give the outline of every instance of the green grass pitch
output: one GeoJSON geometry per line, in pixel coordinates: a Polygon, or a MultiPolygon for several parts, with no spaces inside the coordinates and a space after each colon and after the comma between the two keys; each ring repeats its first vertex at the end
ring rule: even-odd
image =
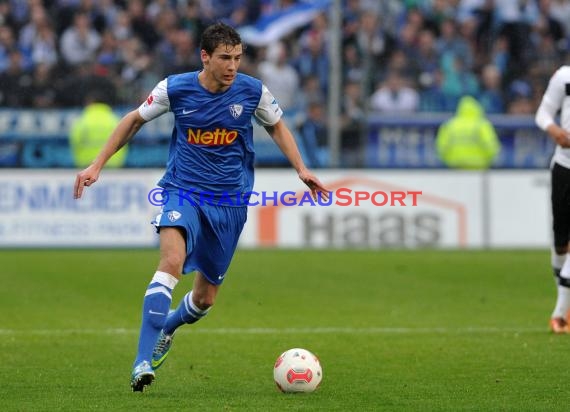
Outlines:
{"type": "MultiPolygon", "coordinates": [[[[570,408],[566,396],[569,374],[570,336],[553,336],[546,327],[554,301],[554,283],[550,272],[548,251],[342,251],[238,250],[214,309],[203,321],[180,330],[169,358],[157,374],[156,382],[143,394],[130,392],[129,378],[136,345],[143,293],[156,267],[158,252],[154,250],[1,250],[0,255],[0,411],[98,410],[103,411],[181,411],[561,411],[570,408]],[[285,395],[277,391],[272,378],[273,362],[282,351],[292,347],[304,347],[316,353],[322,361],[324,376],[320,389],[311,394],[285,395]]],[[[190,275],[179,283],[173,297],[176,303],[191,286],[190,275]]]]}

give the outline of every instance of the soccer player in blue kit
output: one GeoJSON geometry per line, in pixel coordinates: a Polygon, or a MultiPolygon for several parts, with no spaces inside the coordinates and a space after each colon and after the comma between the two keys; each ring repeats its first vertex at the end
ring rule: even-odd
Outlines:
{"type": "Polygon", "coordinates": [[[131,140],[143,125],[169,111],[174,114],[175,121],[165,174],[158,184],[170,195],[155,223],[160,239],[160,257],[157,269],[145,292],[138,350],[131,377],[132,391],[142,391],[155,379],[155,370],[164,362],[172,344],[174,333],[179,326],[196,322],[206,315],[212,306],[225,276],[247,217],[247,203],[226,195],[251,192],[253,185],[254,148],[252,134],[252,116],[263,125],[315,197],[320,194],[328,199],[328,191],[303,163],[293,135],[281,117],[283,112],[269,90],[257,79],[237,72],[243,52],[241,38],[233,28],[223,23],[214,23],[202,33],[200,52],[203,67],[201,71],[172,75],[159,82],[142,105],[124,116],[92,164],[76,175],[73,197],[80,198],[84,188],[96,182],[103,167],[110,157],[131,140]],[[195,272],[192,290],[184,296],[177,308],[169,313],[172,291],[183,274],[195,272]],[[208,202],[199,196],[208,192],[208,202]]]}

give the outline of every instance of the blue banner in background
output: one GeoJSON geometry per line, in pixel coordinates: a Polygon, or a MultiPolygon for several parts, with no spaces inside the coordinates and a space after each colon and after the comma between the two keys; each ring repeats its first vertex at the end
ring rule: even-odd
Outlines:
{"type": "MultiPolygon", "coordinates": [[[[0,110],[0,167],[49,168],[74,167],[68,143],[68,134],[73,120],[81,113],[77,110],[53,110],[45,111],[23,110],[0,110]]],[[[435,151],[435,138],[438,128],[450,115],[415,114],[414,116],[376,116],[369,119],[367,138],[363,148],[366,154],[363,166],[371,168],[444,168],[435,151]]],[[[505,169],[520,168],[531,169],[548,168],[555,145],[543,132],[536,127],[532,117],[488,116],[496,129],[502,144],[501,154],[492,167],[505,169]]],[[[166,163],[172,128],[172,116],[166,115],[144,125],[131,143],[126,167],[152,167],[163,168],[166,163]]],[[[256,161],[258,166],[288,166],[288,161],[262,127],[254,125],[254,140],[256,148],[256,161]]],[[[289,117],[285,119],[296,135],[294,117],[289,117]]],[[[300,148],[303,154],[312,149],[300,144],[300,148]]],[[[116,110],[117,114],[122,115],[128,110],[116,110]]]]}
{"type": "MultiPolygon", "coordinates": [[[[80,110],[68,109],[66,110],[0,110],[0,167],[25,168],[75,168],[68,140],[72,122],[81,114],[80,110]]],[[[173,115],[167,114],[145,124],[130,143],[125,168],[164,168],[167,161],[173,125],[173,115]]],[[[256,163],[260,166],[288,166],[289,162],[266,132],[261,126],[254,124],[254,140],[256,151],[256,163]]],[[[286,113],[283,117],[295,134],[294,119],[286,113]]],[[[116,114],[121,116],[127,113],[128,109],[115,109],[116,114]]]]}
{"type": "MultiPolygon", "coordinates": [[[[47,168],[70,168],[74,167],[68,140],[72,123],[81,114],[81,110],[68,109],[64,110],[0,110],[0,167],[47,168]]],[[[126,167],[163,167],[166,163],[172,128],[172,116],[162,116],[152,122],[145,124],[131,143],[126,167]]],[[[115,109],[116,114],[121,116],[127,113],[128,109],[115,109]]]]}
{"type": "MultiPolygon", "coordinates": [[[[441,168],[445,167],[438,158],[435,149],[435,140],[438,128],[451,115],[427,115],[417,114],[413,116],[375,116],[370,119],[368,127],[368,138],[366,150],[366,167],[377,168],[441,168]]],[[[551,139],[535,125],[533,116],[487,116],[495,127],[502,146],[501,153],[494,163],[493,168],[509,169],[514,168],[548,168],[555,146],[551,139]]]]}

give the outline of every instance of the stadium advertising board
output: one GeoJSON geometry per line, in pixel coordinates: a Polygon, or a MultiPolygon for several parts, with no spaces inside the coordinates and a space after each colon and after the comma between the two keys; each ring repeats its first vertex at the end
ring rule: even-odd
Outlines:
{"type": "MultiPolygon", "coordinates": [[[[486,174],[439,170],[423,171],[349,170],[319,171],[319,177],[331,191],[330,199],[319,198],[314,202],[292,169],[282,170],[258,170],[254,190],[238,197],[250,205],[249,217],[240,241],[240,247],[335,248],[361,248],[366,249],[411,248],[548,247],[550,240],[549,183],[547,171],[493,171],[486,174]]],[[[72,170],[37,170],[5,169],[0,174],[0,247],[154,247],[158,240],[151,222],[160,211],[161,196],[156,184],[162,174],[161,170],[105,170],[95,185],[85,190],[82,200],[73,200],[72,191],[76,171],[72,170]]]]}
{"type": "MultiPolygon", "coordinates": [[[[443,166],[436,153],[435,140],[439,126],[446,120],[450,118],[451,114],[417,114],[413,116],[400,117],[396,116],[375,116],[370,118],[368,124],[368,137],[366,151],[366,166],[373,168],[439,168],[443,166]]],[[[514,168],[543,169],[548,167],[554,148],[552,140],[546,137],[545,133],[536,127],[533,116],[516,116],[494,115],[488,118],[493,123],[502,146],[501,151],[493,166],[497,168],[510,169],[514,168]]]]}
{"type": "Polygon", "coordinates": [[[548,248],[551,243],[551,235],[550,184],[549,171],[501,171],[492,173],[488,181],[487,194],[489,217],[487,222],[489,234],[489,243],[491,247],[543,247],[548,248]]]}
{"type": "Polygon", "coordinates": [[[464,175],[460,180],[442,171],[428,174],[414,172],[349,171],[345,172],[322,172],[318,175],[331,191],[331,198],[327,205],[311,205],[306,196],[301,206],[305,188],[295,180],[295,175],[290,177],[280,172],[265,172],[256,178],[256,189],[261,192],[289,193],[297,198],[296,204],[290,200],[276,205],[271,202],[251,208],[249,222],[242,242],[244,246],[269,246],[323,248],[381,248],[452,247],[476,247],[481,245],[481,232],[476,220],[469,217],[479,215],[481,205],[480,192],[467,189],[477,184],[477,175],[464,175]]]}
{"type": "Polygon", "coordinates": [[[147,202],[146,194],[160,175],[149,171],[139,172],[133,171],[103,172],[99,182],[84,192],[84,197],[79,201],[73,199],[73,186],[76,172],[72,170],[5,170],[0,173],[0,212],[3,217],[0,221],[0,246],[9,247],[29,246],[48,247],[89,247],[93,246],[112,247],[150,246],[156,240],[150,222],[156,213],[156,209],[147,202]]]}

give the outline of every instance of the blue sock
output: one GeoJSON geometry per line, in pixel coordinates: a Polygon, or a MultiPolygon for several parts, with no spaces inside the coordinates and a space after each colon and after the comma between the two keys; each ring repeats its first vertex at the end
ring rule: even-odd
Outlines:
{"type": "Polygon", "coordinates": [[[178,281],[174,276],[164,272],[157,271],[153,277],[146,291],[143,303],[142,325],[140,331],[137,356],[134,365],[136,365],[145,360],[150,362],[152,356],[152,352],[160,332],[163,327],[168,314],[172,298],[171,293],[173,289],[178,281]]]}
{"type": "Polygon", "coordinates": [[[192,302],[192,290],[184,296],[176,310],[168,316],[164,325],[164,333],[170,335],[180,326],[184,324],[191,324],[196,322],[207,314],[209,310],[209,308],[205,310],[200,309],[192,302]]]}

